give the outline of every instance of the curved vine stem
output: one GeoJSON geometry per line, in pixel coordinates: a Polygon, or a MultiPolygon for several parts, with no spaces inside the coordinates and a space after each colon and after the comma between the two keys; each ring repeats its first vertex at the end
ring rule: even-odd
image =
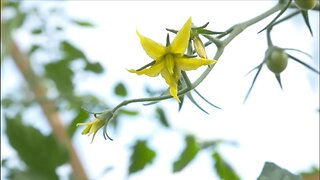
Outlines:
{"type": "MultiPolygon", "coordinates": [[[[220,39],[228,35],[224,40],[219,41],[219,46],[217,46],[217,51],[214,56],[214,60],[218,60],[223,53],[224,52],[224,48],[236,37],[242,32],[249,27],[254,24],[264,19],[287,6],[287,4],[278,3],[275,6],[259,15],[253,18],[241,23],[235,25],[231,27],[226,31],[224,31],[228,33],[219,35],[213,39],[220,39]]],[[[138,98],[129,100],[125,100],[123,101],[115,107],[112,111],[114,113],[119,109],[122,107],[132,103],[143,102],[147,102],[158,101],[168,99],[173,97],[170,95],[164,95],[162,96],[153,97],[145,98],[138,98]]],[[[212,69],[213,69],[214,65],[209,65],[205,71],[189,86],[186,87],[178,92],[178,96],[183,95],[197,87],[208,75],[212,69]]],[[[208,45],[212,43],[207,43],[204,45],[208,45]]]]}

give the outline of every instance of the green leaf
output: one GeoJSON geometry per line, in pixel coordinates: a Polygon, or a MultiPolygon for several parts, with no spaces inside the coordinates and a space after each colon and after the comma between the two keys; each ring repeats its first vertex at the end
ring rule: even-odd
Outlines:
{"type": "Polygon", "coordinates": [[[67,41],[63,41],[62,43],[61,41],[61,49],[64,53],[64,55],[66,60],[71,61],[77,59],[82,59],[86,61],[87,61],[87,59],[84,53],[78,48],[74,46],[74,45],[67,41]]]}
{"type": "Polygon", "coordinates": [[[38,172],[30,170],[25,170],[13,169],[9,169],[8,175],[8,179],[13,180],[47,180],[57,180],[59,179],[57,175],[51,176],[46,174],[42,174],[38,172]]]}
{"type": "Polygon", "coordinates": [[[90,28],[95,26],[95,25],[88,21],[78,20],[72,20],[73,23],[79,26],[84,27],[89,27],[90,28]]]}
{"type": "Polygon", "coordinates": [[[217,173],[220,178],[220,179],[231,180],[240,180],[239,176],[236,173],[233,169],[221,156],[218,152],[214,152],[212,155],[213,158],[215,162],[215,166],[214,166],[217,173]]]}
{"type": "Polygon", "coordinates": [[[115,86],[114,91],[114,93],[119,96],[122,97],[126,97],[127,95],[127,91],[125,85],[121,82],[120,82],[115,86]]]}
{"type": "Polygon", "coordinates": [[[89,118],[90,114],[88,113],[84,110],[80,108],[77,115],[70,124],[68,130],[69,137],[71,137],[72,138],[77,129],[78,129],[76,125],[77,123],[81,123],[85,121],[89,118]]]}
{"type": "Polygon", "coordinates": [[[305,22],[311,34],[312,37],[313,35],[313,34],[311,26],[309,20],[308,11],[301,10],[302,15],[305,22]]]}
{"type": "Polygon", "coordinates": [[[41,28],[36,28],[32,30],[31,33],[35,35],[38,35],[42,33],[43,31],[43,29],[41,28]]]}
{"type": "Polygon", "coordinates": [[[173,167],[173,172],[178,172],[184,169],[195,157],[199,151],[200,150],[200,146],[197,143],[194,137],[190,135],[187,135],[185,139],[186,146],[182,153],[180,155],[178,159],[174,162],[173,167]]]}
{"type": "Polygon", "coordinates": [[[130,159],[129,174],[131,174],[137,172],[141,170],[148,164],[152,163],[156,155],[156,152],[147,146],[147,142],[144,140],[138,140],[133,147],[133,152],[131,155],[130,159]]]}
{"type": "Polygon", "coordinates": [[[3,108],[9,108],[14,102],[15,101],[11,98],[4,98],[1,100],[1,104],[3,108]]]}
{"type": "Polygon", "coordinates": [[[104,70],[100,63],[96,62],[98,63],[91,63],[87,62],[85,68],[85,70],[93,72],[98,74],[103,72],[104,70]]]}
{"type": "Polygon", "coordinates": [[[34,44],[36,45],[32,45],[28,53],[30,56],[32,54],[40,48],[41,48],[41,46],[34,44]]]}
{"type": "Polygon", "coordinates": [[[291,173],[287,170],[282,168],[271,162],[265,162],[263,169],[261,173],[257,179],[258,180],[302,180],[301,176],[295,175],[291,173]]]}
{"type": "MultiPolygon", "coordinates": [[[[14,30],[19,28],[20,27],[21,27],[25,20],[26,16],[26,14],[21,12],[22,11],[17,10],[17,13],[15,17],[11,19],[6,20],[1,27],[1,49],[1,62],[3,61],[5,57],[9,56],[10,54],[12,43],[11,34],[14,30]]],[[[19,6],[20,2],[15,5],[19,6]]]]}
{"type": "Polygon", "coordinates": [[[156,115],[158,120],[159,118],[160,123],[165,127],[169,128],[170,126],[167,119],[166,115],[163,109],[159,107],[156,108],[156,115]]]}
{"type": "Polygon", "coordinates": [[[57,167],[67,162],[68,160],[68,153],[67,149],[56,141],[52,134],[47,136],[43,135],[39,130],[34,128],[30,126],[24,125],[19,117],[14,118],[10,118],[6,117],[6,132],[8,136],[9,141],[11,145],[17,152],[19,156],[31,170],[44,175],[48,176],[55,177],[56,175],[55,171],[57,167]]]}
{"type": "Polygon", "coordinates": [[[63,95],[68,95],[72,94],[73,90],[73,84],[72,80],[73,76],[73,72],[69,67],[68,61],[64,60],[60,60],[62,61],[59,61],[47,64],[45,67],[47,77],[53,80],[55,83],[58,89],[61,93],[63,95]]]}

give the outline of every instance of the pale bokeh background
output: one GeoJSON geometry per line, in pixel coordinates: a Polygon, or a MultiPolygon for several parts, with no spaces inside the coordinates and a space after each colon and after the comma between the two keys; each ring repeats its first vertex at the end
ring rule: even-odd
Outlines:
{"type": "MultiPolygon", "coordinates": [[[[262,61],[267,45],[264,33],[256,34],[273,19],[270,17],[246,30],[229,44],[213,71],[197,89],[211,101],[224,109],[218,110],[201,103],[210,114],[206,114],[197,109],[188,99],[179,113],[176,101],[168,100],[161,103],[169,115],[170,123],[178,132],[169,131],[149,120],[153,118],[152,107],[138,103],[129,105],[129,108],[142,110],[140,116],[134,120],[126,119],[121,121],[119,132],[114,135],[111,130],[110,134],[115,140],[106,142],[99,132],[91,145],[91,137],[81,136],[79,131],[74,141],[80,156],[90,177],[94,180],[108,165],[115,168],[105,175],[105,179],[125,179],[130,155],[129,149],[134,139],[141,137],[151,137],[150,145],[157,150],[157,156],[153,164],[146,167],[144,171],[131,175],[129,179],[149,179],[155,176],[159,179],[181,179],[203,177],[210,179],[217,178],[213,171],[210,152],[203,152],[197,155],[193,162],[181,172],[172,174],[172,164],[184,147],[182,132],[192,132],[198,137],[205,140],[223,139],[236,141],[238,146],[222,145],[219,150],[243,179],[255,179],[260,173],[265,161],[270,161],[295,173],[308,169],[313,165],[319,166],[319,102],[319,77],[293,61],[289,61],[289,65],[282,75],[283,91],[279,87],[272,73],[264,67],[247,102],[243,105],[243,100],[255,74],[244,75],[262,61]]],[[[99,77],[94,76],[85,78],[80,77],[76,87],[80,92],[93,91],[114,106],[121,101],[111,95],[115,83],[122,80],[129,86],[129,98],[143,97],[145,84],[155,88],[167,86],[163,79],[135,75],[127,72],[125,68],[138,68],[149,62],[149,58],[142,49],[136,34],[136,27],[144,35],[165,45],[166,28],[179,29],[191,15],[194,24],[200,26],[209,21],[211,30],[223,31],[235,24],[247,20],[272,7],[277,1],[170,1],[158,2],[136,1],[105,2],[101,1],[67,1],[64,9],[70,16],[91,21],[98,26],[92,29],[82,29],[71,27],[67,30],[66,36],[86,53],[89,59],[100,61],[106,69],[106,74],[99,77]]],[[[311,54],[314,59],[295,53],[291,53],[318,68],[319,58],[319,17],[317,13],[309,13],[314,35],[312,39],[300,15],[274,28],[272,35],[274,44],[281,47],[296,48],[311,54]]],[[[11,76],[15,67],[9,62],[5,62],[1,74],[4,93],[21,81],[20,75],[11,76]]],[[[30,41],[26,33],[17,32],[17,41],[27,46],[30,41]]],[[[4,138],[2,157],[13,155],[4,138]]],[[[50,130],[45,123],[38,122],[35,126],[39,126],[45,131],[50,130]]],[[[194,79],[202,72],[202,68],[189,74],[194,79]]],[[[212,58],[215,50],[213,46],[207,49],[210,58],[212,58]]],[[[60,174],[69,171],[69,167],[62,167],[60,174]]],[[[44,11],[50,4],[43,4],[44,11]]]]}

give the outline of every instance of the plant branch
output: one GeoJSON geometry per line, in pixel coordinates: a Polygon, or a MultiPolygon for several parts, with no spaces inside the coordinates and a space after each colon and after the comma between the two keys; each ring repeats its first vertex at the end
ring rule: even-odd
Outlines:
{"type": "MultiPolygon", "coordinates": [[[[280,10],[284,8],[287,4],[283,4],[279,3],[275,5],[275,6],[261,14],[253,18],[241,23],[235,25],[228,29],[226,34],[223,34],[219,35],[215,38],[210,38],[216,40],[217,38],[217,41],[213,42],[218,44],[218,48],[216,53],[214,57],[215,60],[218,60],[223,53],[224,52],[224,48],[236,37],[242,32],[250,26],[262,20],[280,10]],[[227,38],[222,41],[218,41],[218,39],[220,39],[227,35],[228,34],[227,38]]],[[[168,99],[173,97],[170,95],[165,95],[163,96],[154,97],[146,98],[136,98],[138,99],[125,100],[116,106],[113,110],[113,112],[117,111],[120,108],[129,104],[139,102],[143,102],[158,101],[168,99]]],[[[192,90],[198,86],[207,76],[210,72],[213,69],[214,65],[208,65],[207,69],[189,86],[183,89],[178,92],[178,95],[182,95],[192,90]]],[[[209,36],[210,35],[206,35],[206,38],[210,39],[209,36]]],[[[207,43],[204,45],[208,45],[212,43],[207,43]]]]}
{"type": "Polygon", "coordinates": [[[34,72],[31,67],[30,61],[26,55],[21,52],[16,43],[12,39],[11,44],[10,53],[14,62],[17,66],[20,71],[27,82],[32,91],[35,96],[36,100],[39,104],[53,130],[53,133],[58,141],[66,146],[69,152],[71,164],[72,169],[76,179],[88,179],[84,169],[72,143],[65,128],[61,122],[61,118],[56,110],[57,109],[53,101],[49,100],[46,95],[46,88],[41,84],[40,79],[34,72]]]}

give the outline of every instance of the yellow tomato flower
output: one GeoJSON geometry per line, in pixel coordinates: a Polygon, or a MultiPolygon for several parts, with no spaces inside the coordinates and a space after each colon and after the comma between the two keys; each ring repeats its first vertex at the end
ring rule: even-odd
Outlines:
{"type": "Polygon", "coordinates": [[[167,46],[163,46],[163,45],[152,40],[142,35],[137,31],[137,35],[139,36],[141,44],[148,56],[152,58],[156,62],[150,67],[145,69],[139,70],[130,69],[129,72],[134,73],[141,75],[143,74],[152,77],[158,76],[160,73],[170,88],[170,93],[179,103],[180,101],[177,95],[178,91],[177,86],[178,81],[181,75],[181,70],[185,71],[194,70],[204,65],[214,64],[217,60],[211,60],[203,58],[189,58],[184,56],[184,53],[188,45],[189,40],[192,21],[190,17],[181,29],[177,34],[175,38],[171,44],[167,46]]]}
{"type": "Polygon", "coordinates": [[[97,117],[92,121],[85,123],[77,123],[77,126],[86,126],[86,127],[82,132],[82,133],[80,134],[85,135],[87,134],[88,136],[92,134],[93,133],[91,144],[93,141],[95,136],[99,129],[100,129],[104,126],[107,121],[111,119],[113,115],[112,112],[108,111],[106,112],[101,114],[97,116],[95,113],[95,117],[97,117]]]}

